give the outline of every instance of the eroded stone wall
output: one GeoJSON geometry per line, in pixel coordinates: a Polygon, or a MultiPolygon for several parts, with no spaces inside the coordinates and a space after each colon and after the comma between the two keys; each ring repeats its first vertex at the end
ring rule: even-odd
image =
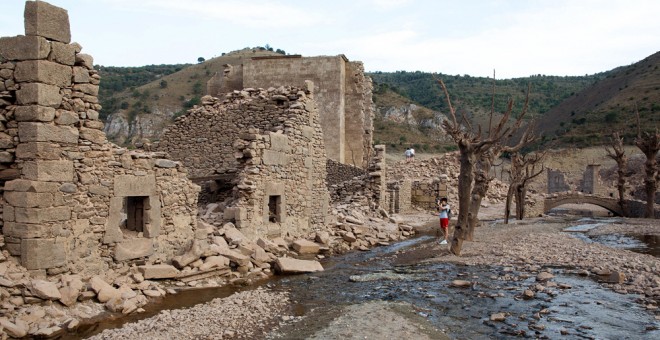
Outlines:
{"type": "Polygon", "coordinates": [[[234,222],[246,236],[298,236],[323,227],[327,216],[329,197],[325,183],[326,177],[326,157],[321,127],[315,101],[312,97],[311,83],[305,89],[293,87],[271,88],[267,90],[250,88],[230,93],[221,98],[206,96],[202,98],[202,105],[194,108],[178,119],[163,135],[157,148],[168,153],[175,159],[179,159],[192,169],[191,175],[212,177],[216,175],[230,173],[235,174],[232,198],[225,209],[225,219],[234,222]]]}
{"type": "Polygon", "coordinates": [[[304,57],[297,55],[289,56],[273,56],[255,57],[245,61],[243,65],[225,65],[225,69],[214,76],[207,84],[207,93],[214,96],[244,88],[264,88],[284,86],[303,86],[306,81],[312,81],[315,87],[314,91],[319,111],[328,158],[343,163],[349,163],[366,169],[372,153],[373,121],[372,83],[370,78],[365,76],[362,62],[349,62],[344,55],[332,56],[304,57]]]}
{"type": "Polygon", "coordinates": [[[5,246],[11,255],[19,257],[22,265],[29,269],[56,274],[64,272],[85,273],[98,273],[123,266],[126,261],[138,258],[163,261],[187,247],[194,237],[198,187],[187,179],[185,170],[180,164],[163,158],[163,154],[136,152],[117,147],[107,141],[99,115],[98,93],[100,77],[93,67],[93,57],[81,53],[82,46],[72,42],[67,11],[44,2],[27,1],[25,12],[25,36],[0,38],[0,76],[3,80],[0,90],[0,114],[3,130],[0,134],[2,152],[7,162],[2,165],[2,181],[4,185],[3,233],[5,246]],[[140,201],[139,208],[140,231],[126,229],[126,208],[128,196],[140,201]]]}

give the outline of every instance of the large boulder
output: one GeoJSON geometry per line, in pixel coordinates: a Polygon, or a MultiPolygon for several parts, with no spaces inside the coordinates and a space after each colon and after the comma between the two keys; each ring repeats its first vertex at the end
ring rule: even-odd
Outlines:
{"type": "Polygon", "coordinates": [[[311,241],[304,239],[298,239],[300,240],[295,240],[292,245],[293,249],[300,254],[318,254],[320,250],[320,246],[317,244],[311,241]]]}
{"type": "Polygon", "coordinates": [[[286,258],[278,258],[275,265],[278,273],[285,274],[294,274],[316,272],[322,271],[324,270],[322,266],[318,261],[310,260],[302,260],[290,258],[286,258]]]}
{"type": "Polygon", "coordinates": [[[167,279],[174,278],[179,275],[179,271],[174,266],[165,264],[159,264],[155,265],[143,265],[138,267],[138,269],[142,275],[144,279],[167,279]]]}
{"type": "Polygon", "coordinates": [[[49,281],[39,280],[33,280],[30,285],[29,290],[36,296],[42,299],[47,300],[58,300],[62,297],[60,292],[55,283],[49,281]]]}

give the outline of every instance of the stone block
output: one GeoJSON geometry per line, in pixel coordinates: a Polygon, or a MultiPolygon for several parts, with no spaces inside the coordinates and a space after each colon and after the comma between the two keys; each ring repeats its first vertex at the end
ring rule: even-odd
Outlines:
{"type": "Polygon", "coordinates": [[[89,70],[83,67],[81,67],[77,66],[73,68],[73,82],[76,83],[89,83],[90,79],[89,70]]]}
{"type": "Polygon", "coordinates": [[[23,207],[27,208],[36,207],[48,207],[53,206],[54,202],[54,195],[51,193],[25,192],[7,191],[4,193],[4,197],[7,203],[16,207],[23,207]]]}
{"type": "Polygon", "coordinates": [[[173,266],[165,264],[160,264],[156,265],[146,265],[138,266],[138,269],[145,279],[166,279],[175,278],[179,274],[179,270],[178,270],[173,266]]]}
{"type": "Polygon", "coordinates": [[[3,233],[5,237],[13,237],[21,239],[26,238],[41,238],[51,236],[51,228],[41,224],[35,224],[12,222],[5,222],[3,229],[3,233]]]}
{"type": "Polygon", "coordinates": [[[142,176],[124,175],[118,175],[114,177],[114,195],[126,197],[129,196],[148,196],[157,195],[156,181],[153,175],[142,176]]]}
{"type": "Polygon", "coordinates": [[[4,59],[13,61],[20,60],[25,60],[46,59],[51,51],[50,43],[45,38],[36,36],[16,36],[14,37],[4,37],[0,38],[0,54],[4,59]]]}
{"type": "Polygon", "coordinates": [[[116,245],[114,255],[114,259],[117,261],[122,261],[150,256],[154,253],[153,245],[151,239],[143,238],[134,238],[136,239],[126,240],[121,242],[116,245]]]}
{"type": "Polygon", "coordinates": [[[65,244],[60,242],[56,242],[55,239],[28,239],[30,238],[21,240],[21,261],[23,266],[30,270],[37,269],[45,269],[63,266],[66,262],[65,244]]]}
{"type": "Polygon", "coordinates": [[[63,221],[67,221],[71,219],[71,207],[61,206],[63,207],[37,208],[23,208],[19,207],[15,208],[15,218],[17,223],[34,223],[36,224],[46,222],[63,221]]]}
{"type": "Polygon", "coordinates": [[[25,33],[29,36],[39,36],[69,44],[71,41],[71,35],[68,14],[66,10],[42,1],[28,1],[25,5],[24,17],[25,33]]]}
{"type": "Polygon", "coordinates": [[[75,62],[76,47],[72,45],[58,42],[51,42],[51,52],[48,59],[56,62],[62,64],[66,65],[73,66],[75,62]]]}
{"type": "Polygon", "coordinates": [[[16,120],[20,122],[26,121],[39,122],[49,122],[54,120],[56,110],[52,107],[48,107],[36,105],[30,105],[28,106],[17,106],[14,114],[16,120]]]}
{"type": "Polygon", "coordinates": [[[96,96],[98,96],[99,89],[99,85],[85,84],[77,84],[72,88],[76,91],[79,91],[89,95],[96,96]]]}
{"type": "Polygon", "coordinates": [[[122,215],[122,210],[124,202],[124,197],[112,197],[110,200],[109,213],[105,228],[105,232],[103,236],[103,243],[107,244],[111,243],[120,242],[123,238],[123,234],[120,228],[121,219],[122,215]]]}
{"type": "Polygon", "coordinates": [[[304,239],[298,239],[300,240],[295,240],[292,245],[292,248],[300,254],[318,254],[320,250],[320,246],[314,242],[304,239]]]}
{"type": "Polygon", "coordinates": [[[60,88],[56,86],[47,84],[37,83],[26,83],[21,85],[20,90],[16,91],[17,101],[19,105],[30,105],[34,104],[56,108],[60,106],[62,101],[62,96],[60,93],[60,88]]]}
{"type": "Polygon", "coordinates": [[[52,160],[59,159],[62,151],[59,145],[49,143],[41,142],[28,142],[19,144],[16,148],[16,157],[20,159],[35,159],[52,160]]]}
{"type": "Polygon", "coordinates": [[[93,57],[90,55],[80,53],[76,55],[76,61],[75,65],[84,67],[89,70],[93,70],[93,57]]]}
{"type": "Polygon", "coordinates": [[[0,133],[0,149],[9,149],[14,147],[14,142],[13,137],[5,133],[1,132],[0,133]]]}
{"type": "Polygon", "coordinates": [[[287,154],[277,151],[268,150],[264,150],[263,153],[262,160],[263,158],[263,164],[266,165],[281,165],[283,166],[288,164],[289,162],[289,157],[287,154]]]}
{"type": "Polygon", "coordinates": [[[110,192],[109,188],[101,185],[91,185],[89,188],[89,193],[92,194],[102,196],[110,196],[110,192]]]}
{"type": "Polygon", "coordinates": [[[270,150],[276,151],[287,152],[290,150],[288,142],[288,136],[283,134],[271,133],[268,135],[270,136],[271,146],[270,150]]]}
{"type": "Polygon", "coordinates": [[[14,157],[12,153],[5,151],[0,151],[0,163],[13,163],[14,161],[14,157]]]}
{"type": "Polygon", "coordinates": [[[17,169],[3,169],[5,170],[0,170],[0,180],[4,180],[6,181],[15,179],[20,177],[20,171],[17,169]]]}
{"type": "Polygon", "coordinates": [[[318,272],[324,270],[321,264],[317,261],[302,260],[290,258],[278,258],[275,265],[278,273],[285,274],[294,274],[314,272],[318,272]]]}
{"type": "Polygon", "coordinates": [[[103,144],[107,142],[106,136],[104,132],[101,130],[93,129],[82,127],[80,129],[80,136],[81,138],[89,141],[96,144],[103,144]]]}
{"type": "Polygon", "coordinates": [[[59,185],[58,183],[48,182],[34,181],[23,179],[16,179],[11,181],[6,182],[4,187],[5,191],[35,192],[44,193],[54,193],[58,191],[59,185]]]}
{"type": "Polygon", "coordinates": [[[72,67],[45,60],[28,60],[28,61],[17,62],[14,73],[14,77],[17,82],[30,82],[43,83],[53,85],[60,87],[66,87],[71,85],[72,71],[72,67]]]}
{"type": "Polygon", "coordinates": [[[55,123],[59,125],[72,125],[78,123],[80,119],[78,114],[74,112],[66,110],[58,110],[58,112],[59,116],[55,119],[55,123]]]}
{"type": "Polygon", "coordinates": [[[24,175],[25,179],[32,180],[52,182],[73,182],[74,178],[74,169],[73,162],[68,160],[41,160],[37,161],[31,161],[25,162],[21,173],[24,175]]]}
{"type": "Polygon", "coordinates": [[[24,142],[55,142],[77,144],[79,135],[78,133],[78,129],[68,126],[61,126],[43,123],[27,122],[22,122],[18,124],[19,141],[24,142]]]}

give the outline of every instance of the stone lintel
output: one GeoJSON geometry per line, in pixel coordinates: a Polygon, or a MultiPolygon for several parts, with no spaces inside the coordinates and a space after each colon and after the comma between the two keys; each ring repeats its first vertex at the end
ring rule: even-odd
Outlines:
{"type": "Polygon", "coordinates": [[[7,60],[14,61],[26,60],[45,59],[47,58],[51,50],[50,43],[45,38],[36,36],[16,36],[14,37],[4,37],[0,38],[0,55],[7,60]]]}

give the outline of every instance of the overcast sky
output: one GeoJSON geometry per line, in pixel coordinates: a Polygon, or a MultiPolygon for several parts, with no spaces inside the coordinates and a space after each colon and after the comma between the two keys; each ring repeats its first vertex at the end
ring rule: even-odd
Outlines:
{"type": "MultiPolygon", "coordinates": [[[[577,75],[592,74],[636,62],[660,50],[660,0],[432,0],[424,1],[402,0],[155,0],[50,0],[49,3],[68,9],[72,30],[72,38],[84,47],[84,52],[94,56],[96,64],[111,66],[140,66],[150,64],[195,63],[198,57],[211,58],[233,50],[269,44],[290,53],[307,56],[344,54],[351,60],[362,60],[367,71],[425,71],[477,76],[490,76],[495,68],[498,78],[522,77],[534,74],[557,75],[577,75]]],[[[0,37],[23,34],[23,0],[0,0],[0,37]]]]}

